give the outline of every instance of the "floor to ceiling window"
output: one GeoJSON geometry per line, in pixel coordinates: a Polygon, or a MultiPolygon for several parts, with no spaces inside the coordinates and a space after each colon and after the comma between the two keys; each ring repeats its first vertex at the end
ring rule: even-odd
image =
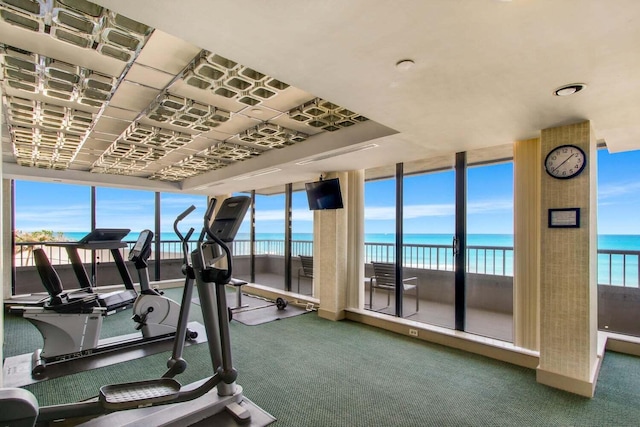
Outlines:
{"type": "MultiPolygon", "coordinates": [[[[202,195],[193,195],[174,193],[160,193],[160,228],[159,245],[154,246],[154,252],[160,252],[163,260],[170,259],[183,260],[183,252],[181,243],[174,231],[174,223],[177,217],[191,206],[195,206],[196,210],[192,212],[178,223],[178,230],[185,238],[191,227],[195,230],[189,239],[189,245],[190,249],[194,249],[197,240],[204,224],[203,218],[207,207],[207,197],[202,195]]],[[[158,279],[171,278],[179,277],[182,265],[179,260],[168,265],[163,266],[159,275],[158,279]]]]}
{"type": "MultiPolygon", "coordinates": [[[[511,145],[490,151],[463,153],[396,165],[394,178],[370,180],[365,183],[365,275],[370,278],[365,294],[365,307],[374,311],[508,341],[512,341],[513,279],[513,171],[511,145]]],[[[386,169],[366,171],[370,177],[390,171],[386,169]]]]}
{"type": "Polygon", "coordinates": [[[194,227],[194,232],[190,240],[196,240],[203,226],[203,219],[204,213],[207,207],[207,197],[202,195],[191,195],[175,193],[161,193],[160,200],[160,228],[162,241],[174,241],[178,240],[178,236],[174,232],[174,223],[177,217],[192,205],[196,207],[196,210],[192,212],[179,222],[179,229],[183,235],[186,235],[190,227],[194,227]]]}
{"type": "Polygon", "coordinates": [[[506,341],[513,341],[513,205],[513,162],[492,163],[467,167],[467,240],[466,309],[465,331],[506,341]]]}
{"type": "Polygon", "coordinates": [[[15,209],[14,213],[17,242],[23,239],[38,239],[37,233],[44,231],[47,236],[43,236],[39,239],[58,240],[78,240],[91,230],[90,187],[86,186],[57,183],[48,183],[16,180],[15,185],[15,209]],[[25,235],[30,233],[31,237],[25,235]]]}
{"type": "Polygon", "coordinates": [[[292,192],[291,196],[292,212],[291,210],[292,224],[291,253],[291,269],[292,291],[305,295],[314,295],[313,278],[313,229],[314,225],[313,218],[313,212],[309,208],[306,192],[302,189],[292,192]]]}
{"type": "Polygon", "coordinates": [[[255,282],[267,286],[286,291],[285,274],[285,192],[280,192],[276,194],[255,194],[255,238],[254,247],[255,261],[254,265],[255,271],[255,282]]]}
{"type": "Polygon", "coordinates": [[[141,231],[145,229],[154,230],[155,218],[155,193],[151,191],[134,190],[103,187],[98,187],[96,190],[96,228],[108,228],[131,229],[130,233],[124,239],[128,241],[135,241],[141,231]]]}
{"type": "MultiPolygon", "coordinates": [[[[177,237],[173,231],[173,223],[177,215],[193,204],[197,209],[182,221],[180,229],[185,235],[191,226],[196,230],[191,237],[192,247],[203,226],[203,217],[207,201],[206,196],[88,186],[16,180],[13,184],[13,196],[15,240],[15,267],[12,279],[14,293],[40,292],[40,283],[31,280],[29,271],[34,266],[32,252],[35,247],[44,247],[51,262],[57,269],[65,287],[70,289],[79,286],[69,266],[70,256],[65,246],[47,244],[52,241],[78,241],[95,228],[111,228],[132,230],[122,239],[127,242],[135,242],[141,230],[148,229],[153,231],[157,239],[153,243],[149,266],[150,280],[157,280],[181,278],[182,251],[177,237]],[[159,200],[159,236],[156,221],[156,204],[159,200]],[[162,261],[160,265],[154,261],[159,254],[162,261]]],[[[90,281],[99,285],[122,284],[116,273],[114,281],[107,281],[109,275],[100,273],[100,278],[96,280],[98,270],[102,267],[107,270],[111,267],[104,264],[113,261],[114,254],[109,250],[79,250],[80,262],[84,264],[90,281]]],[[[136,272],[129,267],[133,282],[137,281],[136,272]]],[[[127,254],[126,249],[122,254],[126,260],[127,254]]]]}
{"type": "MultiPolygon", "coordinates": [[[[415,281],[419,288],[419,312],[410,319],[430,324],[452,328],[455,324],[454,297],[454,274],[453,241],[455,233],[455,173],[452,168],[453,158],[441,160],[447,167],[433,171],[405,173],[403,191],[404,250],[403,254],[405,269],[403,278],[407,284],[412,285],[410,279],[415,277],[415,281]]],[[[403,306],[407,314],[416,310],[412,303],[405,298],[403,306]]]]}
{"type": "Polygon", "coordinates": [[[379,278],[375,276],[374,266],[380,268],[390,264],[395,264],[396,212],[396,182],[395,177],[365,181],[364,191],[365,223],[364,231],[365,235],[365,276],[373,279],[365,282],[365,308],[387,314],[396,315],[395,292],[395,286],[392,281],[379,274],[379,278]]]}
{"type": "Polygon", "coordinates": [[[640,151],[634,151],[618,153],[609,153],[607,149],[600,149],[598,155],[598,329],[606,331],[640,336],[640,222],[637,218],[637,213],[640,209],[640,171],[637,167],[640,157],[640,151]]]}
{"type": "MultiPolygon", "coordinates": [[[[143,230],[148,229],[155,233],[155,192],[104,187],[97,187],[95,193],[96,220],[95,228],[127,229],[131,231],[121,240],[127,242],[135,242],[143,230]]],[[[128,251],[116,252],[106,249],[91,250],[93,258],[91,269],[91,281],[97,286],[123,283],[117,278],[109,278],[100,272],[104,269],[102,264],[113,262],[119,254],[126,260],[128,256],[128,251]]],[[[139,282],[138,272],[132,269],[129,273],[133,282],[139,282]]],[[[155,260],[157,254],[153,250],[149,260],[155,260]]],[[[123,275],[122,279],[126,281],[123,275]]]]}
{"type": "Polygon", "coordinates": [[[32,268],[33,264],[33,249],[39,247],[46,247],[46,253],[52,264],[65,264],[69,261],[67,253],[62,247],[46,246],[45,242],[58,241],[78,241],[91,230],[91,190],[88,186],[15,180],[14,185],[14,210],[15,244],[14,269],[12,273],[12,294],[19,294],[44,291],[40,284],[23,278],[22,270],[32,268]]]}

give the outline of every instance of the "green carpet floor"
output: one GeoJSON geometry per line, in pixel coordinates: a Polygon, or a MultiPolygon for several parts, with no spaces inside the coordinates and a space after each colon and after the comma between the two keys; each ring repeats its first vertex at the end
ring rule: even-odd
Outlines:
{"type": "MultiPolygon", "coordinates": [[[[238,383],[242,385],[246,396],[278,419],[276,426],[624,426],[640,426],[640,358],[610,352],[606,353],[594,399],[589,399],[537,384],[534,371],[453,349],[420,341],[349,321],[333,322],[321,319],[314,313],[256,326],[245,326],[233,321],[231,328],[235,364],[239,372],[238,383]]],[[[133,361],[34,384],[27,387],[45,405],[84,399],[96,395],[99,386],[107,383],[152,378],[162,375],[168,354],[162,353],[133,361]]],[[[37,331],[23,319],[5,315],[5,357],[32,350],[39,337],[37,331]]],[[[211,374],[206,344],[187,347],[184,353],[190,367],[178,379],[185,384],[211,374]]],[[[128,320],[130,312],[108,317],[106,324],[120,325],[119,315],[128,320]]],[[[192,306],[191,320],[201,321],[200,306],[192,306]]],[[[168,292],[174,299],[179,300],[179,294],[168,292]]]]}

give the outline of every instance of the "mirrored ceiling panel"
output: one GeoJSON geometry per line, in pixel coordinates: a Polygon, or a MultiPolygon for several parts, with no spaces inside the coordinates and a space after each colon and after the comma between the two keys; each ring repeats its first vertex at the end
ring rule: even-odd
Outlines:
{"type": "MultiPolygon", "coordinates": [[[[5,123],[8,127],[15,162],[22,166],[43,168],[85,170],[95,173],[137,176],[155,180],[178,181],[254,158],[266,152],[309,140],[319,133],[336,131],[368,120],[359,114],[291,86],[278,78],[207,50],[203,50],[177,39],[183,54],[185,44],[198,53],[189,61],[180,57],[180,73],[168,74],[165,66],[154,67],[154,58],[159,56],[157,43],[150,43],[149,51],[145,54],[145,45],[161,32],[85,0],[0,0],[0,57],[5,123]],[[88,138],[98,132],[101,136],[101,149],[88,138]],[[106,125],[109,120],[122,120],[119,126],[106,125]],[[117,118],[111,113],[115,107],[118,111],[117,118]]],[[[160,39],[167,41],[173,39],[168,35],[160,39]]],[[[157,58],[163,64],[168,58],[157,58]]]]}

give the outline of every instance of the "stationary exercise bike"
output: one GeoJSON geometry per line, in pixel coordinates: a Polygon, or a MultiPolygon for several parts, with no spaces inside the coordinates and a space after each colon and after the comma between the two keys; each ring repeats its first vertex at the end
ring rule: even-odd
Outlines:
{"type": "MultiPolygon", "coordinates": [[[[144,338],[164,336],[171,336],[175,333],[180,313],[180,304],[164,296],[162,292],[150,287],[148,267],[147,262],[151,254],[151,242],[154,234],[149,230],[143,230],[129,255],[129,261],[133,262],[139,277],[140,291],[133,305],[133,314],[132,318],[137,325],[135,330],[140,330],[144,338]]],[[[197,339],[197,332],[186,329],[186,339],[197,339]]]]}
{"type": "MultiPolygon", "coordinates": [[[[181,312],[179,304],[149,286],[148,260],[151,254],[151,242],[154,234],[149,230],[142,230],[130,254],[129,259],[134,263],[140,280],[140,291],[133,307],[133,319],[140,333],[123,336],[100,341],[100,334],[106,309],[99,304],[96,295],[90,295],[79,300],[51,300],[42,307],[12,307],[12,311],[21,312],[23,317],[35,325],[44,338],[44,347],[35,351],[32,356],[32,374],[35,379],[45,375],[47,365],[67,363],[75,360],[154,342],[173,339],[181,312]]],[[[197,338],[197,332],[187,329],[185,338],[192,340],[197,338]]],[[[60,283],[55,277],[47,283],[60,283]]],[[[55,270],[51,269],[48,273],[57,276],[55,270]]]]}
{"type": "MultiPolygon", "coordinates": [[[[108,414],[87,421],[90,426],[107,425],[149,425],[181,426],[193,424],[209,418],[225,410],[240,422],[249,422],[251,414],[243,402],[242,388],[235,383],[237,372],[232,362],[228,313],[225,290],[225,285],[232,283],[232,257],[227,243],[232,242],[250,203],[250,198],[243,196],[226,198],[212,223],[215,199],[212,199],[204,219],[205,224],[189,263],[188,250],[188,239],[193,229],[185,237],[177,233],[182,242],[185,256],[185,289],[181,308],[188,313],[193,280],[197,285],[212,365],[212,376],[188,385],[183,386],[172,377],[184,369],[174,369],[187,363],[179,355],[185,342],[180,336],[186,328],[182,315],[174,342],[174,353],[168,364],[169,369],[161,379],[102,386],[97,400],[39,408],[35,399],[28,391],[19,389],[0,389],[0,425],[31,426],[36,422],[40,422],[108,414]],[[222,261],[226,256],[227,268],[213,267],[218,261],[222,261]]],[[[193,206],[178,217],[176,223],[194,210],[193,206]]]]}

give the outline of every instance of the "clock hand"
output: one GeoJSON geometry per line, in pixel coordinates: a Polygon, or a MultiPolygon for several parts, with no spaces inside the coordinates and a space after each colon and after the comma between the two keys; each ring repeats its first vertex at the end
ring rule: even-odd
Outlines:
{"type": "Polygon", "coordinates": [[[553,169],[553,173],[554,172],[564,164],[572,157],[576,154],[574,153],[572,154],[559,165],[555,168],[553,169]]]}

